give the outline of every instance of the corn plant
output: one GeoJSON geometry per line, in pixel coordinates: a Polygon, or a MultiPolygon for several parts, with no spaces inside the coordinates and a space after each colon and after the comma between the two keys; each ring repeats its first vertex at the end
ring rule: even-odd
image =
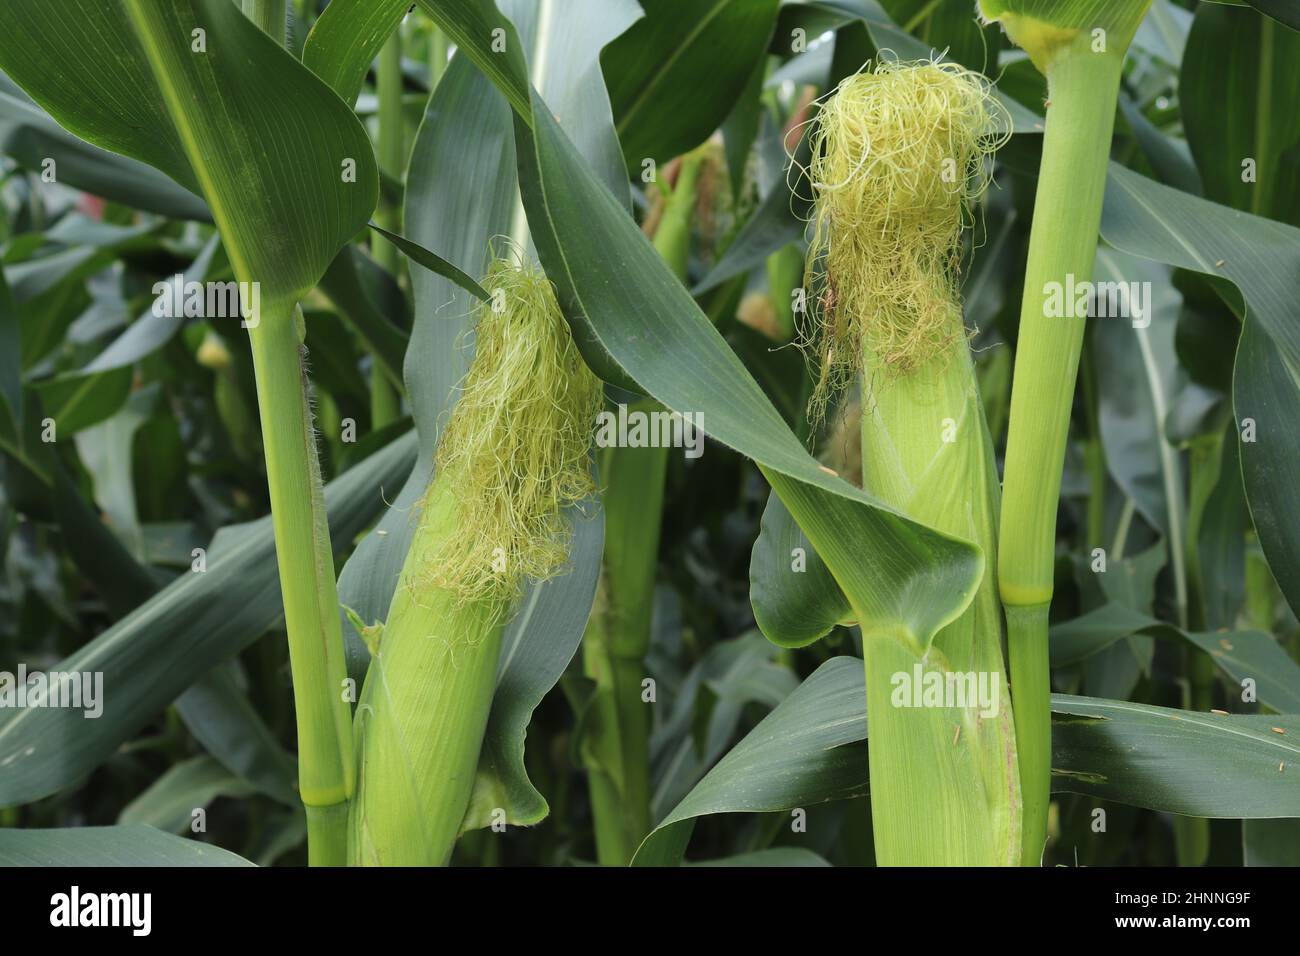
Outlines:
{"type": "Polygon", "coordinates": [[[1290,315],[1299,287],[1300,20],[1282,5],[1159,0],[709,0],[7,0],[0,8],[0,457],[0,862],[210,862],[334,866],[634,864],[1006,866],[1299,863],[1300,543],[1288,498],[1300,474],[1300,339],[1290,315]]]}

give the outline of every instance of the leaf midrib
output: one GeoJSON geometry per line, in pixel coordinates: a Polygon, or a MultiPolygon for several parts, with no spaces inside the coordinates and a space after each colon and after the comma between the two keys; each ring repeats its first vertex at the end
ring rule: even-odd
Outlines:
{"type": "Polygon", "coordinates": [[[616,131],[621,138],[626,127],[640,110],[644,102],[649,96],[662,82],[663,78],[695,42],[699,36],[723,10],[729,6],[731,0],[719,0],[711,10],[705,15],[676,47],[671,55],[663,63],[660,70],[656,71],[637,96],[624,114],[623,120],[616,124],[616,131]]]}

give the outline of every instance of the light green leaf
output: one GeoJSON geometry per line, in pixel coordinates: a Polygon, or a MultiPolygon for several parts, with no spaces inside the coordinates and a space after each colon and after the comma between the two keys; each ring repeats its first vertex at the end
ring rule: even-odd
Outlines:
{"type": "Polygon", "coordinates": [[[369,223],[370,228],[384,237],[402,251],[408,258],[431,272],[448,279],[480,300],[486,302],[489,298],[488,293],[472,278],[455,266],[417,243],[383,228],[373,223],[369,223]]]}
{"type": "Polygon", "coordinates": [[[181,835],[192,826],[194,810],[205,808],[218,797],[246,798],[256,791],[250,784],[231,773],[210,756],[198,756],[173,765],[121,811],[118,818],[118,825],[144,825],[181,835]]]}
{"type": "Polygon", "coordinates": [[[303,48],[303,63],[323,80],[349,105],[355,104],[364,85],[366,76],[377,53],[399,24],[410,8],[410,0],[337,0],[328,5],[310,29],[303,48]]]}

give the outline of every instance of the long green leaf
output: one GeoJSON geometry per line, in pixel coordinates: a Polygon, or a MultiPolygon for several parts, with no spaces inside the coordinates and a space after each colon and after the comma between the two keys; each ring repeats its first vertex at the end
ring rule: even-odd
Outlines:
{"type": "Polygon", "coordinates": [[[233,774],[209,756],[199,756],[173,765],[120,812],[118,825],[144,825],[181,835],[193,825],[195,810],[204,809],[218,797],[245,798],[256,792],[252,786],[233,774]]]}
{"type": "Polygon", "coordinates": [[[45,160],[53,160],[57,181],[127,206],[175,218],[210,221],[211,215],[205,203],[192,192],[146,164],[106,151],[72,136],[0,73],[0,151],[29,170],[43,172],[45,160]]]}
{"type": "Polygon", "coordinates": [[[1300,95],[1300,34],[1252,10],[1203,4],[1197,8],[1179,78],[1179,100],[1185,133],[1210,200],[1300,226],[1300,180],[1294,175],[1300,141],[1300,115],[1294,107],[1300,95]]]}
{"type": "MultiPolygon", "coordinates": [[[[58,665],[57,671],[102,672],[105,687],[104,712],[97,720],[84,720],[79,711],[56,708],[31,708],[6,713],[0,732],[0,807],[28,803],[76,783],[204,673],[242,649],[276,623],[282,613],[278,579],[273,569],[275,546],[269,517],[223,531],[207,554],[207,571],[186,574],[58,665]]],[[[332,483],[325,494],[335,540],[348,541],[371,522],[383,505],[381,487],[394,487],[411,468],[415,451],[414,435],[393,443],[332,483]]]]}
{"type": "Polygon", "coordinates": [[[1280,713],[1300,714],[1300,668],[1272,636],[1260,631],[1189,632],[1119,604],[1109,603],[1080,617],[1055,627],[1051,630],[1051,653],[1053,666],[1061,666],[1078,662],[1133,634],[1146,634],[1165,639],[1186,641],[1208,654],[1222,671],[1240,686],[1244,680],[1253,681],[1256,701],[1280,713]]]}
{"type": "MultiPolygon", "coordinates": [[[[1300,793],[1292,777],[1300,768],[1300,717],[1219,716],[1109,700],[1052,695],[1054,788],[1156,810],[1214,818],[1270,818],[1300,816],[1300,793]]],[[[836,657],[822,665],[735,747],[657,827],[639,848],[634,865],[674,865],[682,860],[696,819],[706,814],[780,811],[858,796],[868,792],[864,745],[867,737],[863,667],[857,658],[836,657]]]]}
{"type": "Polygon", "coordinates": [[[218,847],[178,837],[149,826],[131,825],[106,827],[81,827],[62,829],[0,829],[0,866],[86,867],[151,866],[183,867],[194,866],[253,866],[246,860],[218,847]]]}
{"type": "Polygon", "coordinates": [[[1293,321],[1294,303],[1300,294],[1300,229],[1235,210],[1165,187],[1112,163],[1100,232],[1112,245],[1131,254],[1229,280],[1241,290],[1248,309],[1234,377],[1234,405],[1239,429],[1250,419],[1251,427],[1241,438],[1242,472],[1251,513],[1272,571],[1292,608],[1300,607],[1300,526],[1290,519],[1290,496],[1300,481],[1300,456],[1294,455],[1295,430],[1290,415],[1298,409],[1296,369],[1300,369],[1300,326],[1293,321]]]}
{"type": "Polygon", "coordinates": [[[778,0],[643,0],[646,16],[606,49],[602,61],[619,137],[629,168],[640,174],[643,160],[661,162],[688,151],[707,139],[729,114],[761,59],[765,56],[775,22],[778,0]]]}

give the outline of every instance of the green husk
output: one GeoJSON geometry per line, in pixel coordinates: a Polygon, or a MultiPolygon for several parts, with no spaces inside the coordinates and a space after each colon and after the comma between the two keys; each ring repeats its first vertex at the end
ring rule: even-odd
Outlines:
{"type": "Polygon", "coordinates": [[[864,489],[921,522],[979,544],[987,558],[983,580],[972,606],[924,647],[902,634],[863,632],[876,860],[885,865],[1007,865],[1019,859],[1020,801],[1013,727],[1001,650],[1002,626],[993,577],[998,487],[991,442],[984,420],[957,292],[961,235],[972,218],[971,205],[988,184],[987,154],[1000,145],[995,104],[983,79],[952,64],[884,62],[845,81],[823,106],[814,140],[815,231],[807,269],[819,295],[818,325],[808,335],[823,362],[811,410],[816,417],[850,374],[862,374],[861,451],[864,489]],[[995,690],[996,714],[969,705],[897,707],[894,695],[897,675],[913,676],[918,665],[925,674],[983,673],[995,690]]]}
{"type": "Polygon", "coordinates": [[[435,477],[412,516],[417,525],[385,625],[367,628],[373,655],[355,720],[360,779],[351,819],[348,859],[360,865],[442,865],[450,856],[468,805],[493,694],[503,631],[525,581],[560,574],[567,560],[571,528],[564,511],[595,491],[589,469],[589,438],[601,395],[600,383],[582,362],[545,275],[533,267],[500,260],[492,265],[484,283],[497,303],[480,306],[474,360],[437,451],[435,477]]]}

